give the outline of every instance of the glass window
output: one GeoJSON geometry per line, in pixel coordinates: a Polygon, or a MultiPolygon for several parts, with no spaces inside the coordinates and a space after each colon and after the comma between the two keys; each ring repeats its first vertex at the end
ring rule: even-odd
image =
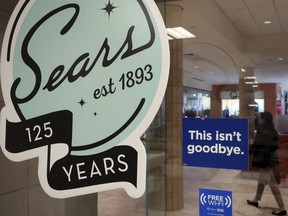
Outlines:
{"type": "MultiPolygon", "coordinates": [[[[269,11],[279,17],[268,24],[257,17],[263,7],[263,1],[252,1],[254,2],[233,0],[225,1],[204,1],[198,0],[192,1],[184,0],[183,7],[183,25],[197,36],[193,39],[183,40],[184,53],[183,70],[184,89],[183,98],[183,112],[185,117],[201,117],[201,104],[205,104],[200,98],[199,93],[202,89],[209,92],[209,113],[208,117],[231,121],[243,118],[248,120],[248,137],[246,145],[253,150],[252,146],[258,143],[260,133],[266,132],[267,120],[263,120],[261,113],[268,111],[272,114],[273,122],[269,127],[275,127],[276,131],[275,135],[277,142],[270,141],[268,145],[272,143],[278,146],[274,149],[269,147],[273,154],[270,159],[271,163],[265,167],[265,173],[262,168],[256,166],[257,153],[247,154],[249,162],[249,170],[218,169],[206,167],[184,167],[184,209],[178,213],[188,212],[192,215],[199,215],[199,208],[201,204],[201,197],[198,191],[203,188],[227,191],[231,191],[233,196],[232,215],[270,215],[273,209],[287,208],[288,204],[287,182],[288,158],[287,150],[288,132],[288,105],[287,69],[288,63],[286,42],[280,39],[286,37],[282,30],[276,26],[283,21],[281,14],[277,9],[284,7],[284,2],[278,2],[270,5],[269,11]],[[272,167],[279,171],[281,179],[280,184],[275,183],[275,176],[272,167]],[[245,15],[245,21],[243,17],[243,11],[251,11],[245,15]],[[270,185],[275,194],[266,189],[270,185]],[[259,195],[263,188],[263,196],[259,195]],[[261,177],[268,177],[267,181],[261,177]],[[263,184],[267,184],[264,191],[263,184]],[[253,202],[247,204],[248,199],[253,202]],[[257,204],[261,208],[254,208],[257,204]]],[[[208,152],[208,142],[198,145],[194,152],[204,150],[208,152]]],[[[215,205],[215,215],[222,215],[220,207],[215,205]]],[[[221,130],[222,124],[216,125],[221,130]]],[[[210,131],[208,127],[201,130],[210,131]]],[[[208,160],[216,160],[213,156],[208,160]]]]}
{"type": "Polygon", "coordinates": [[[209,117],[210,115],[210,92],[208,91],[190,88],[188,87],[184,87],[183,98],[183,116],[188,117],[209,117]]]}

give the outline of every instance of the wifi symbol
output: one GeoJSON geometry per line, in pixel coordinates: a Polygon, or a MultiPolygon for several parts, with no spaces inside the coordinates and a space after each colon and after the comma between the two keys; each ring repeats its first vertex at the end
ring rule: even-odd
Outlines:
{"type": "Polygon", "coordinates": [[[228,209],[231,205],[232,203],[230,196],[226,196],[228,197],[225,197],[225,207],[226,205],[228,209]]]}
{"type": "Polygon", "coordinates": [[[202,205],[205,205],[207,203],[206,200],[206,196],[203,192],[200,197],[200,201],[202,205]]]}

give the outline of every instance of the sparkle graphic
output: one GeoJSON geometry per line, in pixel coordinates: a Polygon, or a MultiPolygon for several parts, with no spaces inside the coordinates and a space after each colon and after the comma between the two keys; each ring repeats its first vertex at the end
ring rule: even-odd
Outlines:
{"type": "Polygon", "coordinates": [[[104,13],[108,13],[109,18],[110,18],[110,14],[112,13],[115,8],[118,8],[112,5],[115,3],[113,3],[111,4],[110,0],[109,0],[107,5],[106,3],[104,8],[101,9],[107,11],[104,13]]]}
{"type": "Polygon", "coordinates": [[[81,108],[83,107],[86,102],[83,100],[83,97],[78,103],[80,104],[81,108]]]}

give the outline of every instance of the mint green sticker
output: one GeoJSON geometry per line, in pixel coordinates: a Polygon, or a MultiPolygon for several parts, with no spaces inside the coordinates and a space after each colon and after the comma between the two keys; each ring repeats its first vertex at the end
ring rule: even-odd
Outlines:
{"type": "MultiPolygon", "coordinates": [[[[2,141],[2,149],[7,152],[8,157],[18,160],[34,157],[43,153],[40,147],[49,146],[48,151],[52,151],[52,144],[59,143],[65,143],[69,146],[65,153],[55,156],[49,153],[47,160],[51,162],[67,155],[72,158],[76,156],[91,156],[99,154],[104,155],[113,148],[125,145],[135,149],[138,154],[145,154],[145,149],[138,141],[155,116],[163,98],[168,78],[169,56],[168,44],[164,25],[154,1],[132,0],[101,0],[69,1],[59,0],[55,1],[37,0],[33,1],[21,1],[15,10],[8,25],[3,44],[1,64],[1,80],[5,103],[6,107],[2,110],[3,116],[0,124],[5,124],[6,119],[10,122],[23,122],[23,128],[20,132],[28,143],[28,151],[9,149],[7,144],[13,137],[2,141]],[[16,159],[12,154],[17,151],[16,159]]],[[[75,166],[69,165],[66,159],[63,174],[70,182],[75,166]]],[[[114,160],[119,162],[119,172],[125,170],[122,166],[127,163],[120,156],[114,160]]],[[[80,173],[84,179],[88,176],[78,170],[78,181],[82,180],[80,173]]],[[[92,169],[91,173],[97,173],[92,169]]]]}

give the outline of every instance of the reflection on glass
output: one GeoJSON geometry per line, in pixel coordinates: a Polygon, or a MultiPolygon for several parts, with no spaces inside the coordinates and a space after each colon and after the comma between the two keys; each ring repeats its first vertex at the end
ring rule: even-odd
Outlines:
{"type": "Polygon", "coordinates": [[[147,162],[147,177],[146,200],[146,211],[147,215],[160,216],[165,215],[165,209],[166,211],[165,202],[165,149],[165,106],[164,102],[163,102],[154,120],[146,132],[146,138],[147,162]]]}
{"type": "Polygon", "coordinates": [[[223,99],[222,102],[222,117],[226,118],[233,117],[231,118],[239,117],[239,99],[223,99]]]}
{"type": "Polygon", "coordinates": [[[210,115],[210,106],[211,108],[210,101],[211,103],[210,96],[210,92],[207,91],[190,88],[185,87],[184,89],[183,96],[183,116],[186,117],[209,117],[210,115]]]}

